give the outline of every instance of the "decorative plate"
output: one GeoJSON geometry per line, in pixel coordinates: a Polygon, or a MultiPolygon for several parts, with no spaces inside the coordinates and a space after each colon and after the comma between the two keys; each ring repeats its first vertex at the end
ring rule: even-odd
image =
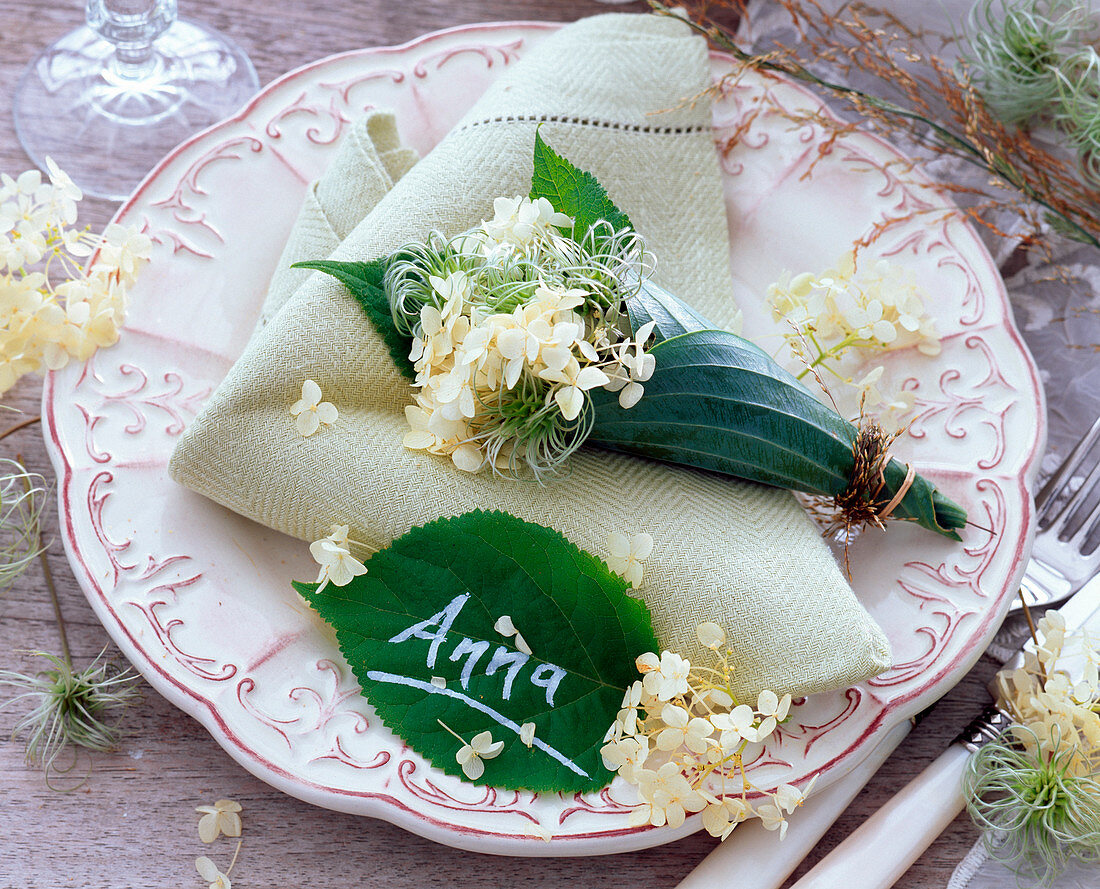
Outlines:
{"type": "MultiPolygon", "coordinates": [[[[47,443],[57,470],[64,542],[77,577],[107,630],[155,688],[202,723],[232,756],[260,778],[313,804],[383,818],[442,843],[485,852],[525,855],[581,855],[625,851],[668,842],[699,828],[698,816],[677,830],[628,827],[632,791],[620,782],[588,796],[535,795],[474,787],[435,771],[383,727],[361,695],[333,640],[292,592],[289,581],[315,571],[305,546],[226,511],[169,481],[165,466],[176,439],[243,350],[307,184],[324,169],[340,136],[357,114],[376,106],[395,109],[403,139],[424,154],[453,126],[485,87],[556,26],[537,22],[452,28],[398,47],[348,52],[299,69],[268,86],[241,113],[180,146],[155,169],[117,215],[155,240],[154,258],[137,285],[122,341],[87,363],[48,376],[43,393],[47,443]]],[[[823,270],[877,223],[899,218],[871,248],[911,268],[930,294],[945,348],[937,359],[895,352],[888,372],[915,396],[915,418],[896,451],[966,508],[975,523],[960,546],[908,525],[860,538],[852,554],[855,589],[893,642],[895,667],[854,689],[806,698],[752,766],[761,787],[821,774],[823,783],[851,768],[892,725],[927,706],[961,677],[985,648],[1021,575],[1033,525],[1029,488],[1044,436],[1043,401],[1035,369],[1016,332],[998,272],[974,233],[950,213],[931,212],[945,203],[887,144],[866,135],[851,135],[833,144],[814,126],[795,126],[760,104],[766,91],[779,105],[818,107],[817,99],[788,83],[745,76],[716,104],[715,135],[725,179],[736,290],[750,336],[776,332],[759,298],[781,270],[823,270]]],[[[715,77],[731,70],[728,58],[714,55],[715,77]]]]}

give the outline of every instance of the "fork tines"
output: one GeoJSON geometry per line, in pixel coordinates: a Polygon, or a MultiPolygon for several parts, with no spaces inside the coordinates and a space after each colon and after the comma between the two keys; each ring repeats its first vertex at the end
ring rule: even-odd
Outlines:
{"type": "Polygon", "coordinates": [[[1100,454],[1089,456],[1094,446],[1100,439],[1100,418],[1098,418],[1083,438],[1079,441],[1056,471],[1047,481],[1036,496],[1038,527],[1042,530],[1052,529],[1061,541],[1074,540],[1079,550],[1086,553],[1096,548],[1096,542],[1090,541],[1100,530],[1100,454]],[[1086,548],[1085,543],[1094,542],[1092,547],[1086,548]]]}

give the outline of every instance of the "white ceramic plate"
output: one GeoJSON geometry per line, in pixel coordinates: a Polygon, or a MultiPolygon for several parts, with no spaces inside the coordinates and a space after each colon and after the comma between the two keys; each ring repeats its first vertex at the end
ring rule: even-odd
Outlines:
{"type": "MultiPolygon", "coordinates": [[[[408,750],[375,719],[330,636],[291,591],[289,581],[313,574],[306,547],[245,520],[171,483],[164,469],[177,437],[243,349],[307,184],[323,170],[348,122],[371,106],[394,108],[404,140],[424,154],[447,132],[489,83],[555,26],[513,23],[465,27],[426,36],[405,46],[352,52],[320,61],[276,80],[238,115],[181,146],[157,168],[119,212],[120,221],[140,226],[156,243],[153,260],[138,283],[122,341],[87,364],[50,375],[43,390],[47,440],[59,477],[63,538],[76,574],[107,630],[155,688],[202,723],[234,758],[265,781],[314,804],[380,817],[441,842],[480,851],[526,855],[574,855],[624,851],[667,842],[699,828],[697,817],[678,830],[627,827],[632,793],[619,783],[589,796],[535,795],[474,787],[443,775],[408,750]]],[[[905,217],[943,202],[883,142],[864,136],[846,138],[820,159],[810,180],[800,178],[823,141],[817,129],[764,115],[734,145],[725,144],[767,90],[786,107],[816,102],[798,87],[745,77],[717,106],[714,125],[725,177],[737,293],[751,334],[775,333],[758,297],[781,272],[824,269],[879,220],[903,217],[872,248],[912,268],[933,298],[945,350],[936,360],[901,352],[890,360],[890,375],[916,395],[916,419],[896,449],[995,534],[969,528],[960,546],[908,525],[864,537],[853,550],[854,588],[893,642],[896,666],[859,687],[806,699],[751,768],[763,786],[821,775],[823,783],[849,769],[891,725],[928,705],[963,675],[988,642],[1021,574],[1032,522],[1029,485],[1044,436],[1042,398],[1034,367],[1016,333],[997,271],[972,231],[940,212],[905,217]]],[[[729,70],[728,60],[715,55],[715,74],[729,70]]]]}

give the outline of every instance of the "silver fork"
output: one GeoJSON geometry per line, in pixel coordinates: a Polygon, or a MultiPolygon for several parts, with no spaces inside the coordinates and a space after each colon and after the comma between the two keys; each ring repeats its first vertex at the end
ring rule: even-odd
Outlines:
{"type": "Polygon", "coordinates": [[[1021,586],[1022,597],[1016,597],[1009,613],[1021,610],[1026,600],[1028,607],[1056,607],[1080,589],[1100,568],[1100,458],[1090,453],[1100,439],[1100,418],[1098,418],[1036,495],[1037,531],[1031,556],[1021,586]],[[1074,480],[1083,477],[1079,487],[1073,488],[1074,480]]]}

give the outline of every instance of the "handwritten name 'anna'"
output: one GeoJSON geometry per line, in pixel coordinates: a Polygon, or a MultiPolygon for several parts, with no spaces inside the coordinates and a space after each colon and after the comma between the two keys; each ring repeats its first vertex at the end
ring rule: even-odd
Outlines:
{"type": "MultiPolygon", "coordinates": [[[[389,643],[402,643],[414,638],[430,642],[425,663],[428,669],[434,669],[442,646],[451,632],[451,628],[471,594],[467,592],[456,595],[445,608],[434,615],[407,628],[389,639],[389,643]]],[[[499,644],[482,669],[482,675],[490,677],[504,670],[504,678],[501,693],[503,700],[510,700],[515,681],[530,660],[530,656],[524,652],[499,644]]],[[[475,671],[493,643],[485,640],[476,641],[464,636],[459,638],[447,659],[456,663],[465,658],[460,675],[460,684],[465,691],[475,671]]],[[[567,673],[563,668],[547,662],[538,662],[527,677],[531,685],[544,690],[547,706],[553,706],[555,693],[567,673]]]]}

